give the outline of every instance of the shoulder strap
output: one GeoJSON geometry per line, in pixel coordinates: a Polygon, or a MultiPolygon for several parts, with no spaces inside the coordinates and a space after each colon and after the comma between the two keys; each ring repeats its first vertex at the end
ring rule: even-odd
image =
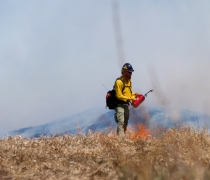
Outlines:
{"type": "MultiPolygon", "coordinates": [[[[122,93],[124,90],[125,89],[125,84],[124,81],[121,78],[118,78],[115,80],[115,83],[116,83],[117,80],[121,80],[123,84],[122,93]]],[[[114,86],[113,86],[113,89],[114,89],[114,86]]],[[[115,85],[115,84],[114,85],[115,85]]]]}
{"type": "MultiPolygon", "coordinates": [[[[131,93],[132,95],[131,85],[132,87],[132,82],[130,80],[130,86],[125,86],[125,82],[120,78],[117,78],[115,82],[118,80],[121,80],[123,83],[122,93],[124,91],[125,87],[129,87],[131,93]]],[[[114,90],[114,85],[113,88],[114,90]]]]}
{"type": "Polygon", "coordinates": [[[122,93],[125,87],[128,87],[130,89],[131,95],[132,93],[132,92],[131,88],[132,84],[130,80],[130,86],[125,86],[125,84],[123,80],[121,79],[119,79],[123,82],[123,86],[122,93]]]}
{"type": "Polygon", "coordinates": [[[130,80],[130,91],[132,95],[132,89],[131,91],[132,83],[130,80]]]}

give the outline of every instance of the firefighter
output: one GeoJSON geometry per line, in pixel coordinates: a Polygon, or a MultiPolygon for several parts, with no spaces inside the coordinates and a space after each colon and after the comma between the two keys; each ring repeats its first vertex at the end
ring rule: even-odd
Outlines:
{"type": "Polygon", "coordinates": [[[132,85],[131,80],[132,72],[134,72],[133,68],[132,68],[131,64],[127,63],[125,63],[122,68],[121,73],[122,74],[121,77],[116,80],[114,86],[116,93],[117,104],[115,108],[115,120],[117,124],[117,135],[119,135],[119,137],[123,137],[125,136],[125,132],[127,128],[128,124],[129,114],[129,106],[131,101],[135,99],[138,94],[133,92],[132,91],[132,85]]]}

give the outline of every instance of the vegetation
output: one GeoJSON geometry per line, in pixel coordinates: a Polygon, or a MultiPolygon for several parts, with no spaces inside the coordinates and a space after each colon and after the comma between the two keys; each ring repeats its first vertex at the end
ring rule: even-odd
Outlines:
{"type": "Polygon", "coordinates": [[[177,180],[210,179],[210,136],[208,132],[204,130],[195,129],[191,127],[181,127],[177,129],[173,128],[169,129],[158,136],[144,136],[134,135],[133,131],[129,131],[124,139],[119,138],[113,133],[90,133],[86,135],[79,134],[72,136],[65,134],[61,136],[44,137],[29,139],[18,136],[12,137],[6,137],[0,140],[0,179],[22,179],[32,180],[39,179],[48,180],[89,179],[93,179],[146,180],[168,180],[166,179],[177,180]]]}

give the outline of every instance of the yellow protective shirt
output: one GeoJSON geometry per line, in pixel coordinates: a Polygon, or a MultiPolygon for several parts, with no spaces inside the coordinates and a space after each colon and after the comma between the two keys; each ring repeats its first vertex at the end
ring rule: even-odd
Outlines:
{"type": "Polygon", "coordinates": [[[132,85],[130,80],[126,81],[121,75],[121,77],[117,79],[114,85],[114,88],[116,92],[116,98],[125,102],[127,102],[129,100],[134,100],[135,98],[135,94],[137,93],[132,92],[132,85]],[[123,86],[124,87],[124,91],[123,88],[123,86]],[[124,81],[124,85],[123,84],[124,81]],[[123,93],[122,91],[123,90],[123,93]]]}

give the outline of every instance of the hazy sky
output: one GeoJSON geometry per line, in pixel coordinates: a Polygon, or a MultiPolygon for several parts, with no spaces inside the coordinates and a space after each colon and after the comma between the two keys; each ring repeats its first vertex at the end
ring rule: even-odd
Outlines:
{"type": "MultiPolygon", "coordinates": [[[[0,81],[1,85],[0,92],[0,109],[1,113],[0,120],[0,132],[6,132],[14,129],[41,124],[95,107],[105,107],[105,97],[106,91],[102,83],[110,90],[116,78],[120,76],[120,69],[123,64],[118,60],[113,21],[113,0],[100,1],[96,0],[33,0],[0,0],[0,81]]],[[[149,95],[144,104],[150,106],[161,106],[175,108],[186,108],[199,111],[210,112],[210,83],[209,79],[210,63],[210,0],[179,0],[175,1],[159,0],[135,0],[131,1],[119,0],[119,10],[124,51],[126,61],[131,63],[135,71],[132,78],[133,90],[140,93],[145,93],[152,88],[156,92],[149,95]]]]}

